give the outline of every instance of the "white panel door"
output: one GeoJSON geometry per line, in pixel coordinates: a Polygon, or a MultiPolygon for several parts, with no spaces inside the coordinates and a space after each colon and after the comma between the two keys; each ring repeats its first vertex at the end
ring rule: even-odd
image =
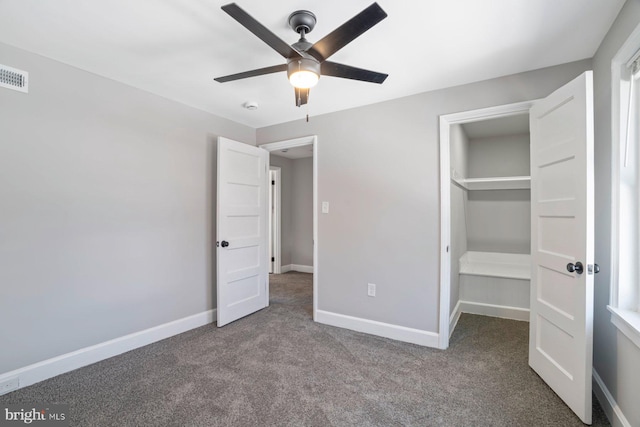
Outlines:
{"type": "Polygon", "coordinates": [[[263,308],[268,305],[267,283],[268,277],[268,203],[267,179],[268,152],[260,148],[219,137],[217,159],[217,326],[220,327],[263,308]]]}
{"type": "Polygon", "coordinates": [[[593,222],[593,103],[592,72],[588,71],[534,105],[530,111],[531,157],[532,263],[529,364],[581,419],[584,423],[591,424],[592,408],[592,349],[594,237],[593,222]]]}

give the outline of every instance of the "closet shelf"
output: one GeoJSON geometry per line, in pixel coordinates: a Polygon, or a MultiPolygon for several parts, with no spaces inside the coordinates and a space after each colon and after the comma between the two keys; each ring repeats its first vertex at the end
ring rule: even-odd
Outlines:
{"type": "Polygon", "coordinates": [[[531,176],[511,176],[509,177],[498,177],[476,178],[457,179],[453,178],[451,180],[466,190],[494,190],[517,189],[530,189],[531,176]]]}

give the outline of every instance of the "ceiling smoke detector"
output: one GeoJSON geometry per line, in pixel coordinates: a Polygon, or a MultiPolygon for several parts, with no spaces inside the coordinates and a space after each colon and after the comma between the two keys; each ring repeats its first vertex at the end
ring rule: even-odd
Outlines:
{"type": "Polygon", "coordinates": [[[244,108],[251,111],[257,110],[259,107],[258,103],[254,101],[248,101],[243,104],[243,106],[244,108]]]}

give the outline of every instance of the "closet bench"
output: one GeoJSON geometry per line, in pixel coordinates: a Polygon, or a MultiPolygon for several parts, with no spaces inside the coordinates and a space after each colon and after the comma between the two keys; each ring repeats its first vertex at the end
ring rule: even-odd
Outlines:
{"type": "Polygon", "coordinates": [[[530,255],[488,252],[468,251],[459,258],[460,288],[460,312],[529,321],[529,299],[531,274],[530,255]]]}

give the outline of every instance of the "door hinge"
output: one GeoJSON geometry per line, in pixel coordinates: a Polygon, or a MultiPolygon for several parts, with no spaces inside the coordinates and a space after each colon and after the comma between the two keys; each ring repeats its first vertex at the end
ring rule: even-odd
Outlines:
{"type": "Polygon", "coordinates": [[[275,180],[272,180],[271,183],[273,185],[275,185],[275,180]]]}
{"type": "Polygon", "coordinates": [[[275,262],[275,257],[272,257],[271,260],[271,262],[275,262]]]}

